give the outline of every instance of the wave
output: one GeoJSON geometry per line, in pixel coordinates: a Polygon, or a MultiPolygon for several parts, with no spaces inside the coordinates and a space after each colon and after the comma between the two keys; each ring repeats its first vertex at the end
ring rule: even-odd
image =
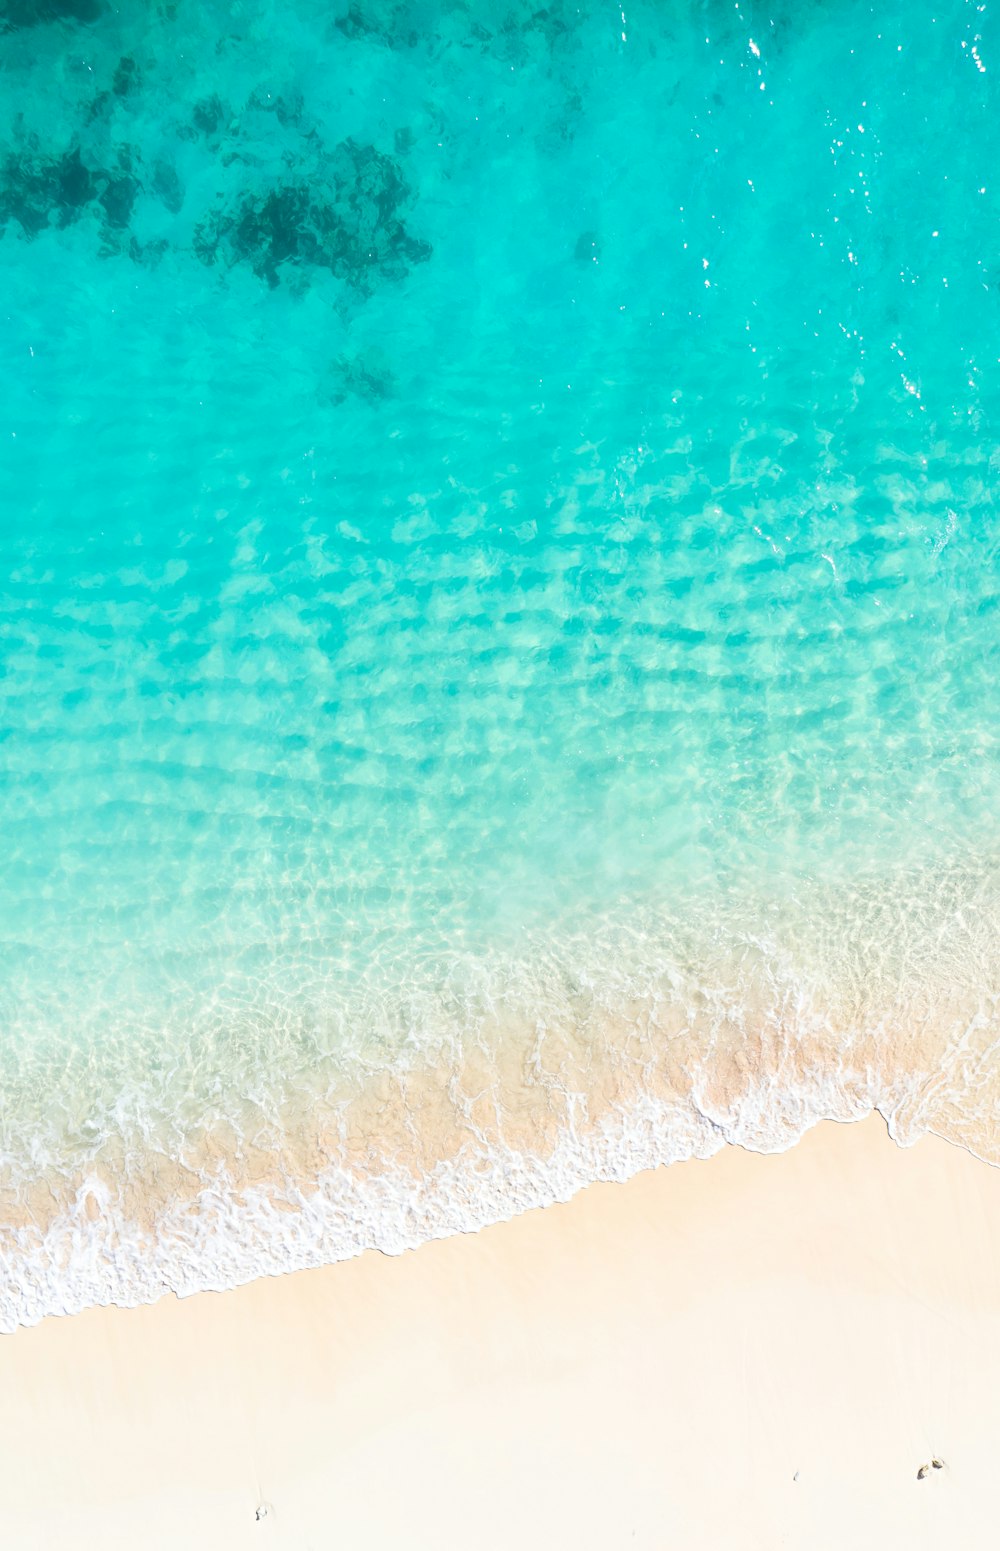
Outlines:
{"type": "Polygon", "coordinates": [[[83,1071],[32,1077],[31,1092],[50,1094],[48,1131],[16,1099],[26,1071],[6,1071],[0,1241],[0,1329],[99,1304],[133,1305],[349,1258],[369,1248],[393,1253],[565,1199],[594,1180],[622,1180],[643,1169],[709,1155],[730,1144],[768,1153],[787,1149],[822,1118],[850,1122],[878,1109],[903,1146],[930,1130],[1000,1163],[999,891],[991,858],[960,867],[916,870],[773,898],[717,897],[670,911],[630,903],[518,955],[497,953],[414,967],[403,994],[372,985],[331,1020],[339,1035],[320,1048],[315,997],[308,1015],[289,993],[264,1016],[259,994],[251,1036],[244,998],[239,1040],[230,1028],[228,1076],[207,1055],[206,1024],[188,1031],[185,1057],[159,1064],[159,1087],[135,1048],[128,1092],[123,1071],[98,1072],[92,1049],[83,1071]],[[66,1115],[87,1111],[88,1125],[67,1126],[66,1115]]]}

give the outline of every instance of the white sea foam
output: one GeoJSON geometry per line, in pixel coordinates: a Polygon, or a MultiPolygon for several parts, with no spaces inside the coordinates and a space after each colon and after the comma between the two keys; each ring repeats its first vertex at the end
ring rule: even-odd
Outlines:
{"type": "MultiPolygon", "coordinates": [[[[624,1180],[641,1170],[686,1159],[708,1157],[729,1143],[769,1152],[786,1149],[819,1119],[857,1120],[872,1108],[871,1096],[838,1094],[784,1095],[762,1094],[736,1125],[690,1106],[681,1111],[652,1098],[593,1134],[567,1129],[552,1154],[543,1158],[501,1147],[442,1163],[417,1183],[410,1172],[388,1162],[382,1174],[356,1182],[343,1168],[330,1167],[310,1194],[286,1193],[284,1200],[294,1211],[276,1208],[271,1191],[251,1189],[231,1194],[222,1180],[162,1214],[152,1231],[115,1214],[90,1221],[82,1205],[50,1225],[43,1236],[25,1226],[0,1237],[0,1330],[33,1324],[48,1314],[70,1314],[95,1304],[135,1305],[154,1301],[170,1290],[180,1295],[234,1287],[263,1275],[274,1275],[344,1260],[371,1248],[395,1255],[431,1239],[476,1230],[528,1209],[565,1201],[594,1180],[624,1180]]],[[[94,1178],[85,1190],[108,1207],[108,1191],[94,1178]]]]}
{"type": "Polygon", "coordinates": [[[931,1129],[997,1163],[1000,1025],[990,946],[1000,939],[996,909],[982,870],[907,877],[878,888],[864,880],[850,890],[813,898],[798,938],[780,914],[734,908],[706,934],[674,919],[595,927],[598,944],[616,951],[586,964],[563,944],[534,964],[481,966],[476,998],[469,995],[471,971],[463,966],[464,999],[446,987],[419,1015],[424,1044],[403,1041],[387,1066],[359,1056],[352,1093],[320,1093],[257,1120],[258,1134],[235,1139],[238,1155],[227,1159],[224,1143],[169,1157],[147,1125],[148,1158],[135,1143],[111,1165],[101,1147],[72,1175],[46,1176],[63,1206],[46,1216],[28,1206],[0,1234],[0,1325],[5,1330],[97,1303],[134,1304],[338,1261],[372,1248],[391,1254],[568,1198],[593,1180],[622,1180],[643,1169],[710,1155],[729,1144],[772,1153],[788,1148],[821,1119],[853,1121],[878,1108],[903,1146],[931,1129]],[[294,1130],[317,1134],[313,1149],[288,1147],[294,1130]]]}

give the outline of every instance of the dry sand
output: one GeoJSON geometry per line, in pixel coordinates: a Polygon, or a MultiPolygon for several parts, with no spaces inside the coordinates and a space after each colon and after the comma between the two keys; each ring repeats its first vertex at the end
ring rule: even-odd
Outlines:
{"type": "Polygon", "coordinates": [[[766,1158],[737,1150],[586,1191],[568,1204],[390,1259],[376,1255],[235,1290],[131,1310],[99,1309],[0,1338],[0,1540],[15,1551],[269,1548],[432,1551],[651,1548],[673,1551],[994,1547],[1000,1492],[1000,1172],[933,1138],[899,1151],[877,1117],[856,1125],[821,1125],[790,1153],[766,1158]],[[945,1463],[918,1482],[918,1468],[936,1456],[945,1463]]]}

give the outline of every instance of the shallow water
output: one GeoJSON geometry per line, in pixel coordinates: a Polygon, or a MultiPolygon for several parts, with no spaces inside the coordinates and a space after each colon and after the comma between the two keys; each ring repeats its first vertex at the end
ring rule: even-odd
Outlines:
{"type": "Polygon", "coordinates": [[[661,6],[155,4],[13,0],[0,38],[3,408],[0,677],[2,1322],[213,1285],[478,1224],[607,1176],[736,1142],[781,1148],[819,1118],[882,1110],[901,1141],[932,1128],[997,1161],[1000,533],[995,515],[1000,337],[995,23],[990,5],[661,6]]]}

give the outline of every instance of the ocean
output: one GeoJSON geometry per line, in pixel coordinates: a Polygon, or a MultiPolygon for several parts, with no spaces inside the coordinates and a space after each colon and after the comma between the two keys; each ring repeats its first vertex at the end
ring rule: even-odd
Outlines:
{"type": "Polygon", "coordinates": [[[993,2],[524,4],[518,1],[8,0],[0,9],[0,447],[0,1329],[99,1303],[135,1304],[468,1230],[607,1179],[733,1145],[779,1151],[824,1117],[848,1121],[878,1109],[903,1145],[930,1130],[1000,1163],[1000,523],[999,36],[993,2]]]}

